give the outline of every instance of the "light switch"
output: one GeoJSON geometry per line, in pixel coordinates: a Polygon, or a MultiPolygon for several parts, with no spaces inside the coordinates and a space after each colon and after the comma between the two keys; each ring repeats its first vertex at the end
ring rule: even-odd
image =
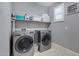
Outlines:
{"type": "Polygon", "coordinates": [[[68,30],[68,26],[65,26],[65,30],[68,30]]]}

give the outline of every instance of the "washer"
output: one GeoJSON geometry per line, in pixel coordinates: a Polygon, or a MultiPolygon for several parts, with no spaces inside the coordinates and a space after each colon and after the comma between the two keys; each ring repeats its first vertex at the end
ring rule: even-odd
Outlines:
{"type": "Polygon", "coordinates": [[[15,31],[13,37],[13,55],[16,56],[33,56],[34,54],[33,39],[34,41],[34,31],[28,30],[24,31],[23,30],[19,31],[15,31]]]}
{"type": "Polygon", "coordinates": [[[39,34],[37,34],[38,44],[38,51],[41,52],[45,51],[51,48],[51,31],[47,30],[41,30],[39,31],[35,31],[39,34]]]}

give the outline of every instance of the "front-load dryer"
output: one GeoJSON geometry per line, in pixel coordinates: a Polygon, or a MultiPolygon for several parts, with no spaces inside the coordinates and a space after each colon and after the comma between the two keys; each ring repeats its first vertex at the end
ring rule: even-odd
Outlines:
{"type": "Polygon", "coordinates": [[[25,31],[15,31],[13,35],[13,55],[16,56],[30,56],[34,55],[34,49],[33,45],[34,35],[34,31],[27,30],[25,31]]]}
{"type": "Polygon", "coordinates": [[[38,51],[41,52],[45,51],[51,48],[51,31],[47,30],[40,30],[42,31],[37,31],[38,33],[38,51]]]}

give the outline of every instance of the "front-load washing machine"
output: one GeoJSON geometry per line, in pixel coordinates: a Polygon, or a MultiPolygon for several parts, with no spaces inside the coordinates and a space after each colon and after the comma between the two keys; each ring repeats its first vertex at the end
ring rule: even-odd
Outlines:
{"type": "Polygon", "coordinates": [[[36,38],[38,42],[38,51],[41,52],[45,51],[51,48],[51,31],[47,30],[39,30],[41,31],[36,31],[37,33],[36,32],[37,38],[36,38]]]}
{"type": "Polygon", "coordinates": [[[13,55],[16,56],[30,56],[34,55],[34,49],[33,45],[34,35],[34,31],[27,30],[25,31],[15,31],[13,34],[13,55]]]}

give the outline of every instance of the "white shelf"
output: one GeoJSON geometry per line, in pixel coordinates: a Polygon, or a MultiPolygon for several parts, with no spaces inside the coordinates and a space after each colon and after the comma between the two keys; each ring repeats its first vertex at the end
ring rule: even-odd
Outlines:
{"type": "Polygon", "coordinates": [[[52,22],[48,22],[38,21],[26,20],[14,20],[17,22],[34,22],[41,23],[45,23],[50,24],[52,22]]]}
{"type": "Polygon", "coordinates": [[[24,20],[13,20],[11,21],[15,22],[15,28],[25,27],[30,28],[48,28],[51,23],[52,22],[47,22],[37,21],[33,21],[29,20],[31,21],[26,20],[28,21],[24,20]]]}

